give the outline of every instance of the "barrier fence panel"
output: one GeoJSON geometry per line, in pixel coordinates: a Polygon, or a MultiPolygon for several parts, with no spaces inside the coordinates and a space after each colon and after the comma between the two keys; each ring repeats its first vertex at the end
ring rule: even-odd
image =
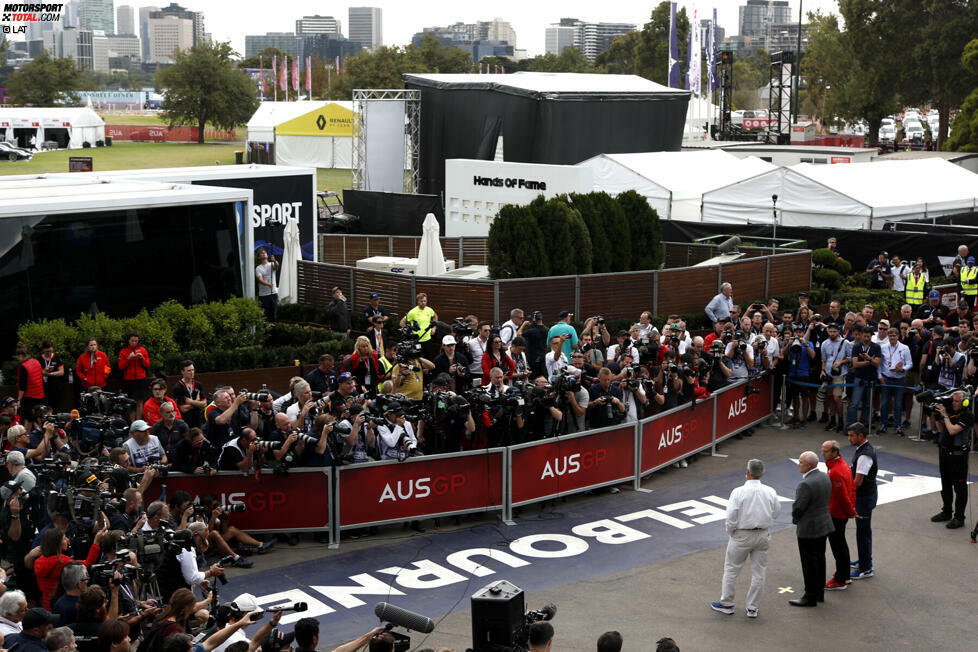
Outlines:
{"type": "Polygon", "coordinates": [[[393,460],[337,467],[336,516],[338,530],[411,520],[503,509],[504,447],[463,453],[413,457],[400,462],[393,460]]]}
{"type": "Polygon", "coordinates": [[[627,481],[634,479],[635,431],[637,424],[633,423],[578,434],[544,440],[510,447],[509,498],[513,507],[627,481]]]}
{"type": "Polygon", "coordinates": [[[265,469],[256,481],[255,475],[223,470],[215,476],[170,473],[166,479],[156,478],[147,495],[158,496],[165,484],[168,497],[178,490],[187,491],[192,497],[212,492],[218,496],[218,504],[227,505],[244,504],[245,510],[232,515],[233,524],[240,529],[251,532],[331,531],[332,479],[332,467],[292,468],[286,476],[274,476],[270,470],[265,469]]]}
{"type": "Polygon", "coordinates": [[[768,375],[759,379],[722,389],[714,394],[717,402],[716,413],[715,441],[718,442],[731,436],[770,417],[773,412],[772,376],[768,375]],[[761,391],[748,393],[747,387],[761,391]]]}
{"type": "Polygon", "coordinates": [[[668,411],[641,422],[640,464],[639,471],[640,477],[667,466],[694,453],[710,448],[713,442],[713,414],[715,398],[712,396],[705,400],[668,411]]]}

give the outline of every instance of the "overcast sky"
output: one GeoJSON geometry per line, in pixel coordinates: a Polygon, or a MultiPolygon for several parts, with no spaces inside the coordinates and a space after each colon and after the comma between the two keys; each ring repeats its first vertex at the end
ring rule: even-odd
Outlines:
{"type": "MultiPolygon", "coordinates": [[[[527,49],[530,56],[544,52],[545,27],[563,17],[571,17],[594,22],[626,22],[641,25],[647,21],[652,10],[658,3],[623,0],[607,3],[579,0],[499,0],[483,3],[442,0],[382,0],[371,3],[331,3],[313,0],[179,0],[179,4],[190,9],[204,11],[206,28],[218,40],[228,40],[243,55],[245,34],[261,34],[272,31],[294,32],[295,20],[304,15],[331,15],[340,19],[344,34],[348,34],[348,6],[380,6],[383,11],[383,44],[403,45],[409,43],[413,34],[426,26],[444,26],[458,21],[471,22],[499,17],[510,22],[517,34],[517,47],[527,49]]],[[[719,0],[696,2],[680,0],[679,6],[686,7],[689,14],[695,6],[703,18],[710,16],[714,6],[718,11],[718,21],[729,36],[738,32],[738,7],[746,3],[741,0],[719,0]]],[[[819,9],[824,13],[837,12],[836,0],[804,0],[804,12],[819,9]]],[[[793,20],[797,20],[799,0],[789,0],[792,11],[793,20]]],[[[138,7],[145,3],[116,0],[116,4],[131,4],[138,7]]]]}

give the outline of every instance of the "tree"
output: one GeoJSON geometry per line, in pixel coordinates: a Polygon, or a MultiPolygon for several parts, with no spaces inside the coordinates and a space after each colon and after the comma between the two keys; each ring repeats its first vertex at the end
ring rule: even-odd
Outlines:
{"type": "Polygon", "coordinates": [[[373,88],[398,89],[404,86],[400,69],[403,59],[403,51],[398,47],[381,46],[372,52],[364,51],[346,59],[341,74],[333,74],[329,99],[350,99],[354,88],[373,88]]]}
{"type": "Polygon", "coordinates": [[[634,190],[630,190],[616,196],[616,201],[621,207],[628,220],[631,248],[630,270],[640,270],[657,269],[662,262],[661,235],[661,227],[657,213],[648,203],[647,199],[634,190]]]}
{"type": "Polygon", "coordinates": [[[573,209],[564,202],[556,198],[548,200],[540,194],[529,206],[543,237],[543,245],[547,252],[551,252],[548,257],[550,264],[550,274],[557,276],[579,274],[573,257],[567,254],[573,250],[573,243],[570,227],[570,214],[573,209]]]}
{"type": "Polygon", "coordinates": [[[163,88],[164,98],[161,108],[163,117],[169,126],[195,124],[199,127],[198,142],[204,143],[205,126],[209,122],[220,129],[231,130],[247,121],[257,109],[258,104],[256,84],[245,74],[234,67],[232,58],[235,54],[228,42],[204,42],[186,50],[177,50],[174,54],[174,65],[158,70],[156,83],[158,88],[163,88]]]}
{"type": "Polygon", "coordinates": [[[402,73],[468,73],[472,71],[473,64],[471,55],[467,51],[451,46],[444,45],[432,34],[428,33],[423,36],[418,46],[411,44],[406,47],[400,68],[402,73]]]}
{"type": "Polygon", "coordinates": [[[573,47],[568,47],[558,56],[551,53],[535,57],[528,62],[526,70],[536,72],[591,73],[595,72],[593,63],[582,54],[579,48],[573,47]]]}
{"type": "MultiPolygon", "coordinates": [[[[606,271],[617,272],[622,272],[631,270],[632,248],[632,242],[629,222],[622,205],[606,192],[591,192],[590,197],[590,210],[601,215],[604,223],[609,244],[609,265],[606,271]]],[[[592,241],[594,235],[592,230],[592,241]]]]}
{"type": "Polygon", "coordinates": [[[18,106],[75,106],[79,104],[77,91],[81,90],[83,77],[72,59],[64,58],[52,58],[47,52],[43,52],[10,76],[9,80],[10,102],[18,106]]]}
{"type": "Polygon", "coordinates": [[[641,37],[641,31],[635,30],[613,40],[608,49],[600,53],[596,59],[595,64],[600,71],[611,74],[635,74],[636,59],[641,37]]]}
{"type": "Polygon", "coordinates": [[[801,101],[798,106],[804,106],[800,113],[817,113],[824,124],[826,116],[842,116],[850,112],[840,103],[849,66],[844,33],[840,30],[838,17],[833,14],[825,15],[817,12],[808,14],[809,25],[808,38],[808,47],[803,57],[801,74],[805,79],[808,91],[805,106],[801,101]]]}
{"type": "Polygon", "coordinates": [[[604,215],[595,204],[595,197],[598,193],[581,194],[573,193],[568,196],[572,207],[579,212],[588,230],[592,248],[592,265],[593,273],[602,273],[612,271],[612,258],[614,254],[608,234],[609,230],[604,215]]]}
{"type": "Polygon", "coordinates": [[[487,245],[487,255],[490,276],[495,279],[550,276],[549,260],[546,254],[543,236],[529,207],[524,206],[504,205],[490,227],[487,245]]]}
{"type": "MultiPolygon", "coordinates": [[[[978,152],[978,86],[965,99],[952,126],[950,135],[943,148],[949,151],[978,152]]],[[[965,46],[961,59],[962,67],[972,75],[973,83],[978,82],[978,39],[974,39],[965,46]]]]}
{"type": "MultiPolygon", "coordinates": [[[[649,21],[645,23],[635,44],[634,57],[634,73],[659,84],[668,85],[669,36],[671,7],[670,1],[663,1],[652,11],[649,21]]],[[[681,8],[677,13],[676,23],[679,64],[682,75],[685,64],[688,47],[690,24],[685,8],[681,8]]]]}
{"type": "Polygon", "coordinates": [[[237,67],[242,69],[251,68],[257,69],[264,65],[265,70],[269,70],[276,59],[280,63],[286,56],[290,59],[294,57],[274,47],[270,46],[261,51],[258,55],[251,57],[242,59],[237,63],[237,67]]]}

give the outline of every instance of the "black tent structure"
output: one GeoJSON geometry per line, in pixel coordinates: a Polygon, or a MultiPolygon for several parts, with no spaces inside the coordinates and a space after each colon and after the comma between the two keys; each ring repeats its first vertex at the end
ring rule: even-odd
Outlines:
{"type": "Polygon", "coordinates": [[[421,91],[421,144],[419,193],[440,194],[444,191],[445,159],[460,158],[548,164],[574,164],[599,154],[680,150],[690,91],[669,88],[634,75],[520,72],[506,75],[444,74],[404,74],[405,87],[421,91]],[[502,136],[502,153],[497,151],[502,136]]]}

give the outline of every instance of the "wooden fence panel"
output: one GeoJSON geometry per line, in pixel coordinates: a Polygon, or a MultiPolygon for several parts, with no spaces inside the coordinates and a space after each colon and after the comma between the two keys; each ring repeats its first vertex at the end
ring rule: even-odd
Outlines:
{"type": "Polygon", "coordinates": [[[793,293],[801,290],[810,288],[811,268],[811,251],[805,251],[794,254],[771,257],[770,268],[769,295],[774,296],[793,293]]]}
{"type": "Polygon", "coordinates": [[[593,275],[580,277],[580,314],[576,320],[583,321],[589,317],[599,315],[609,319],[621,319],[625,318],[637,321],[642,311],[653,309],[654,280],[654,272],[647,271],[638,273],[593,275]]]}
{"type": "Polygon", "coordinates": [[[673,270],[659,270],[658,275],[658,314],[663,315],[672,313],[683,314],[702,312],[709,301],[718,291],[718,267],[705,267],[673,270]]]}
{"type": "Polygon", "coordinates": [[[765,291],[766,259],[729,263],[722,266],[720,275],[722,282],[732,283],[734,295],[734,301],[743,307],[749,302],[755,300],[766,300],[765,291]]]}
{"type": "Polygon", "coordinates": [[[420,242],[420,238],[411,236],[395,236],[393,239],[393,251],[392,255],[395,257],[408,258],[416,258],[420,242]]]}
{"type": "Polygon", "coordinates": [[[560,278],[522,279],[499,281],[499,319],[501,324],[509,319],[509,313],[514,308],[521,308],[526,316],[535,311],[541,311],[547,324],[556,323],[559,312],[566,310],[573,312],[575,308],[575,277],[562,277],[560,278]]]}
{"type": "Polygon", "coordinates": [[[415,299],[411,291],[411,276],[360,269],[354,269],[354,288],[350,293],[351,307],[357,314],[366,306],[371,292],[378,292],[381,297],[380,301],[390,314],[396,314],[402,316],[415,305],[415,299]]]}
{"type": "Polygon", "coordinates": [[[349,285],[349,268],[305,261],[299,261],[297,274],[298,290],[298,303],[321,307],[325,307],[331,299],[332,287],[339,286],[346,292],[353,292],[349,285]]]}
{"type": "Polygon", "coordinates": [[[434,309],[441,321],[450,323],[457,317],[474,314],[481,320],[491,321],[493,317],[494,289],[493,282],[438,279],[433,277],[416,277],[415,284],[418,293],[425,292],[428,296],[428,305],[434,309]]]}

